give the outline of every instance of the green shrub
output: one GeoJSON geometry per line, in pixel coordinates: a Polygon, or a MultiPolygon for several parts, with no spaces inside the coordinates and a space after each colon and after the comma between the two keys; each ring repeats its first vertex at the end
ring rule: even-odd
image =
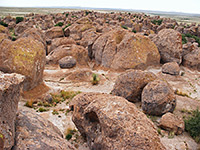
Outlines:
{"type": "Polygon", "coordinates": [[[40,112],[50,111],[48,110],[50,109],[46,109],[41,107],[37,110],[40,112]]]}
{"type": "Polygon", "coordinates": [[[136,30],[133,29],[132,32],[136,33],[136,30]]]}
{"type": "Polygon", "coordinates": [[[58,26],[62,27],[63,26],[63,22],[60,22],[58,23],[54,26],[58,26]]]}
{"type": "Polygon", "coordinates": [[[3,27],[8,27],[8,24],[4,23],[6,22],[1,21],[0,24],[1,25],[5,26],[3,27]]]}
{"type": "Polygon", "coordinates": [[[187,119],[183,120],[185,121],[185,129],[191,136],[192,137],[194,138],[196,142],[200,142],[200,113],[199,109],[197,109],[192,112],[192,116],[187,119]]]}
{"type": "Polygon", "coordinates": [[[78,18],[79,17],[73,15],[70,17],[74,18],[78,18]]]}
{"type": "Polygon", "coordinates": [[[99,81],[98,75],[97,74],[93,74],[92,77],[92,83],[93,85],[97,85],[99,81]]]}
{"type": "Polygon", "coordinates": [[[187,42],[187,40],[184,34],[182,34],[182,44],[186,44],[187,42]]]}
{"type": "Polygon", "coordinates": [[[67,12],[66,16],[67,18],[69,14],[67,12]]]}
{"type": "Polygon", "coordinates": [[[16,24],[18,24],[18,23],[23,21],[24,19],[24,17],[16,17],[16,24]]]}
{"type": "Polygon", "coordinates": [[[161,19],[159,20],[152,20],[151,22],[155,25],[161,25],[163,20],[161,19]]]}
{"type": "Polygon", "coordinates": [[[86,17],[89,13],[93,13],[90,11],[85,11],[85,13],[86,17]]]}
{"type": "Polygon", "coordinates": [[[71,26],[71,24],[67,24],[63,29],[63,33],[64,31],[67,27],[71,26]]]}
{"type": "Polygon", "coordinates": [[[187,44],[187,41],[185,37],[192,38],[196,40],[194,41],[198,43],[198,47],[200,47],[200,37],[193,35],[189,33],[185,33],[187,34],[182,34],[182,43],[186,44],[184,43],[186,42],[187,44]]]}
{"type": "Polygon", "coordinates": [[[127,29],[129,28],[123,25],[121,27],[125,29],[127,29]]]}

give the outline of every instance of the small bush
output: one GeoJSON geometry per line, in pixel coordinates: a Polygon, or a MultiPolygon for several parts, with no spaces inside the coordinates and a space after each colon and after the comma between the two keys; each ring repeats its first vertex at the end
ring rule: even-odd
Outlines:
{"type": "Polygon", "coordinates": [[[125,29],[127,29],[129,28],[123,25],[121,27],[125,29]]]}
{"type": "Polygon", "coordinates": [[[37,110],[40,112],[50,111],[48,110],[50,109],[46,109],[41,107],[37,110]]]}
{"type": "Polygon", "coordinates": [[[136,30],[133,29],[132,32],[136,33],[136,30]]]}
{"type": "Polygon", "coordinates": [[[161,19],[159,20],[152,20],[151,22],[155,25],[161,25],[163,20],[161,19]]]}
{"type": "Polygon", "coordinates": [[[66,134],[65,138],[68,140],[69,140],[73,137],[72,136],[78,131],[74,129],[75,130],[73,130],[69,128],[68,128],[66,132],[66,134]]]}
{"type": "Polygon", "coordinates": [[[60,22],[58,23],[54,26],[58,26],[62,27],[63,26],[63,22],[60,22]]]}
{"type": "Polygon", "coordinates": [[[93,74],[92,77],[92,83],[93,85],[97,85],[99,81],[98,75],[97,74],[93,74]]]}
{"type": "Polygon", "coordinates": [[[16,17],[16,24],[18,24],[18,23],[23,21],[24,19],[24,17],[16,17]]]}
{"type": "Polygon", "coordinates": [[[193,35],[189,33],[185,33],[187,34],[182,34],[182,42],[183,44],[187,43],[187,41],[185,37],[191,38],[195,39],[196,40],[194,41],[198,43],[198,47],[200,47],[200,37],[193,35]]]}
{"type": "Polygon", "coordinates": [[[63,29],[63,32],[67,27],[71,26],[71,24],[67,24],[63,29]]]}
{"type": "Polygon", "coordinates": [[[67,12],[66,16],[67,18],[69,14],[67,12]]]}
{"type": "Polygon", "coordinates": [[[8,27],[8,24],[4,23],[6,22],[1,21],[0,24],[1,25],[5,27],[8,27]]]}
{"type": "Polygon", "coordinates": [[[74,18],[78,18],[79,17],[73,15],[70,17],[74,18]]]}
{"type": "Polygon", "coordinates": [[[199,109],[197,109],[192,112],[192,116],[187,119],[183,120],[185,121],[185,129],[191,136],[192,137],[194,138],[196,142],[200,142],[200,113],[199,109]]]}

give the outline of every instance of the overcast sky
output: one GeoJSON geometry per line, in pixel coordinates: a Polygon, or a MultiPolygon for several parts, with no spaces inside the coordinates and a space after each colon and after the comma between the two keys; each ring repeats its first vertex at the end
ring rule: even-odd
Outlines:
{"type": "Polygon", "coordinates": [[[118,8],[129,9],[150,10],[168,11],[183,12],[192,13],[196,13],[200,14],[200,0],[149,0],[0,0],[0,6],[24,7],[38,7],[46,6],[44,7],[53,6],[78,6],[85,7],[106,8],[118,8]]]}

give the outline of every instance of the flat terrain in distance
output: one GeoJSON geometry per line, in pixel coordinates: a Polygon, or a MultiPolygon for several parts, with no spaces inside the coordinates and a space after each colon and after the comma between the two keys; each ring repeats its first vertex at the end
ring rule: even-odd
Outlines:
{"type": "Polygon", "coordinates": [[[186,13],[168,12],[157,11],[139,10],[125,10],[121,9],[117,10],[107,9],[85,8],[46,8],[34,8],[26,7],[28,8],[12,7],[0,7],[0,17],[4,17],[10,15],[14,17],[19,16],[23,16],[26,14],[32,13],[41,14],[61,13],[68,11],[78,11],[87,9],[88,10],[92,10],[100,12],[114,12],[112,11],[120,12],[118,11],[123,12],[140,13],[144,12],[144,13],[152,16],[157,15],[161,16],[162,17],[176,19],[178,23],[179,22],[192,23],[197,22],[195,23],[200,23],[200,14],[190,14],[186,13]]]}

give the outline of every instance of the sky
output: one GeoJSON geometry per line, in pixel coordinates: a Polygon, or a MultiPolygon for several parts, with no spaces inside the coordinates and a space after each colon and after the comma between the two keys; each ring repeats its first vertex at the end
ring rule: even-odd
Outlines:
{"type": "Polygon", "coordinates": [[[200,0],[149,0],[0,0],[0,6],[11,7],[50,7],[55,6],[53,7],[60,6],[76,6],[83,7],[104,8],[118,8],[127,9],[144,10],[165,11],[181,12],[190,13],[195,13],[200,14],[200,0]]]}

